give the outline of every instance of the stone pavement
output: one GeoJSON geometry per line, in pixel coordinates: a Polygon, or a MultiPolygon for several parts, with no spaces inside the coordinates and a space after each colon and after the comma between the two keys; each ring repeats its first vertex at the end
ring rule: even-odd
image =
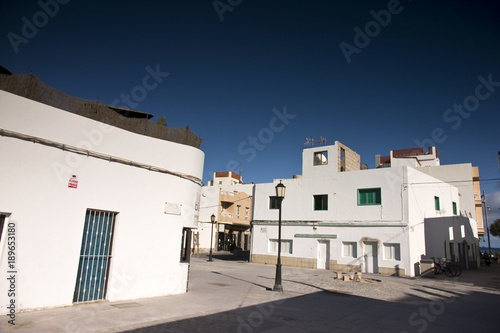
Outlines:
{"type": "Polygon", "coordinates": [[[218,332],[291,332],[433,332],[453,330],[460,333],[479,329],[481,333],[500,331],[498,320],[498,307],[500,300],[500,265],[496,263],[475,271],[465,271],[461,277],[453,279],[440,275],[435,278],[402,278],[368,274],[363,274],[364,282],[342,281],[334,279],[331,271],[283,267],[283,294],[270,291],[274,284],[275,266],[223,260],[225,255],[216,254],[213,262],[207,262],[205,257],[193,258],[190,271],[189,292],[185,294],[120,302],[100,302],[17,314],[16,326],[8,325],[6,315],[0,323],[0,332],[218,332]]]}

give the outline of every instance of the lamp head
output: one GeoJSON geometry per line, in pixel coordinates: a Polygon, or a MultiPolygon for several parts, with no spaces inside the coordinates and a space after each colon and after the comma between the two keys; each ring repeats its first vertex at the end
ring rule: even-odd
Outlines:
{"type": "Polygon", "coordinates": [[[285,185],[282,184],[280,180],[280,183],[276,185],[275,190],[276,188],[276,196],[279,198],[283,199],[285,196],[285,189],[286,189],[285,185]]]}

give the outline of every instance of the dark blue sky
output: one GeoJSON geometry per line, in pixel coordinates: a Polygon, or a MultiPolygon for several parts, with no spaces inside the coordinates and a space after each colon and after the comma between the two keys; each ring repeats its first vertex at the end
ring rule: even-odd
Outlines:
{"type": "Polygon", "coordinates": [[[23,1],[3,0],[0,5],[0,64],[15,73],[33,72],[44,82],[71,95],[110,103],[142,86],[148,67],[163,73],[158,84],[137,101],[135,109],[166,117],[168,126],[188,126],[205,140],[200,148],[206,153],[204,181],[211,179],[213,171],[241,170],[245,182],[270,182],[274,178],[288,178],[301,172],[302,150],[306,137],[326,137],[329,143],[339,140],[360,154],[363,162],[374,168],[374,154],[388,155],[389,150],[413,147],[427,138],[438,142],[442,164],[470,162],[480,167],[483,188],[487,193],[500,192],[498,181],[486,181],[499,177],[496,154],[500,149],[499,113],[500,97],[500,4],[494,0],[462,1],[378,1],[218,1],[219,8],[231,9],[218,14],[213,1],[134,1],[106,2],[41,0],[23,1]],[[479,76],[494,82],[476,91],[479,76]],[[348,45],[352,52],[348,63],[340,45],[348,45]],[[276,118],[276,112],[282,115],[285,107],[288,115],[284,123],[276,118]],[[453,104],[465,104],[469,110],[453,111],[453,104]],[[34,24],[37,32],[24,27],[27,23],[34,24]],[[368,35],[355,38],[359,30],[368,35]],[[376,23],[372,10],[382,23],[376,23]]]}

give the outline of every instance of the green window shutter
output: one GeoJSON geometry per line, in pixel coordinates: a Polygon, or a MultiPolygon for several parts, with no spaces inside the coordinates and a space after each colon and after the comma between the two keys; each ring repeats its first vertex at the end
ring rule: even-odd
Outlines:
{"type": "Polygon", "coordinates": [[[269,198],[269,209],[278,209],[278,201],[277,197],[273,196],[272,196],[270,197],[269,198]]]}
{"type": "Polygon", "coordinates": [[[453,214],[456,215],[457,215],[457,203],[455,202],[451,203],[453,204],[453,214]]]}
{"type": "Polygon", "coordinates": [[[439,197],[435,196],[434,198],[435,204],[435,210],[439,211],[440,209],[440,202],[439,197]]]}
{"type": "Polygon", "coordinates": [[[316,210],[328,210],[328,195],[314,195],[313,198],[313,209],[316,210]]]}
{"type": "Polygon", "coordinates": [[[358,189],[358,205],[380,205],[381,203],[381,188],[372,188],[368,189],[358,189]]]}

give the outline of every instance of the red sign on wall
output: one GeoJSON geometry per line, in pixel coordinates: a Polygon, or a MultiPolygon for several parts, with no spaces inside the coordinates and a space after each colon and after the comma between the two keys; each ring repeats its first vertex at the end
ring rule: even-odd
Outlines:
{"type": "Polygon", "coordinates": [[[72,175],[68,183],[68,187],[71,188],[75,188],[75,190],[78,186],[78,176],[76,175],[72,175]]]}

